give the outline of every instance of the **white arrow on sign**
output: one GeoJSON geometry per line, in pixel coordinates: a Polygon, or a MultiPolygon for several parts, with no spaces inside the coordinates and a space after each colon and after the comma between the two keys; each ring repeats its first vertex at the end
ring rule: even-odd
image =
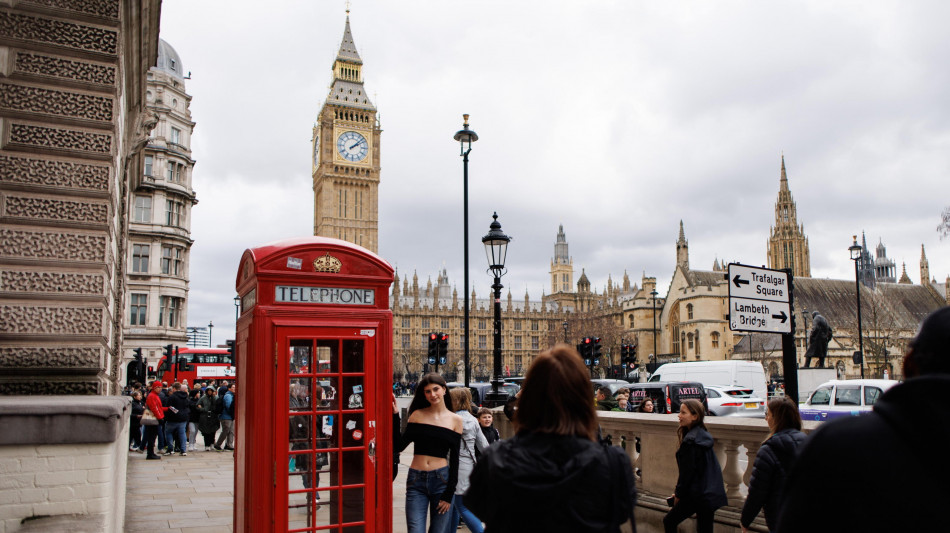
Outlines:
{"type": "Polygon", "coordinates": [[[731,297],[729,313],[730,319],[730,331],[743,331],[781,333],[791,333],[791,314],[789,304],[785,302],[774,302],[752,299],[731,297]]]}
{"type": "Polygon", "coordinates": [[[737,297],[772,301],[777,302],[789,302],[790,296],[790,290],[787,273],[775,270],[733,264],[729,264],[728,273],[730,298],[737,297]]]}

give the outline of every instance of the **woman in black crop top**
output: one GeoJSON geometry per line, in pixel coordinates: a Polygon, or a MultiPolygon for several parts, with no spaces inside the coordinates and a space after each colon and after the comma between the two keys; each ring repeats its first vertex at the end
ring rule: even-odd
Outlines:
{"type": "Polygon", "coordinates": [[[409,408],[409,417],[405,433],[398,437],[395,447],[397,453],[405,449],[410,443],[414,443],[414,454],[407,477],[406,516],[408,533],[425,533],[427,516],[431,517],[428,532],[433,533],[443,533],[449,530],[450,510],[455,491],[458,474],[459,448],[463,426],[462,418],[453,412],[445,381],[439,374],[430,373],[420,380],[409,408]]]}

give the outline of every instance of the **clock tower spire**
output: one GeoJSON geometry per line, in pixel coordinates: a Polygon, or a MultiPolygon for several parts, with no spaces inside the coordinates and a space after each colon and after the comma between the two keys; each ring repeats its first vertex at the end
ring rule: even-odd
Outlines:
{"type": "Polygon", "coordinates": [[[362,71],[363,63],[354,43],[348,10],[341,44],[332,68],[333,77],[330,89],[313,129],[312,145],[313,151],[312,170],[314,201],[314,235],[338,238],[365,247],[374,253],[378,253],[378,190],[380,166],[379,147],[381,130],[379,126],[377,111],[365,90],[362,71]]]}

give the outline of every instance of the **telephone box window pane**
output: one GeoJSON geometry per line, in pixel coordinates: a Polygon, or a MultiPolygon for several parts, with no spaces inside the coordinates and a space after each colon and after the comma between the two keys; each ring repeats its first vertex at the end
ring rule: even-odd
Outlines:
{"type": "Polygon", "coordinates": [[[354,376],[356,377],[344,376],[343,381],[344,400],[341,404],[343,409],[351,410],[358,409],[363,409],[365,404],[364,397],[363,380],[363,376],[354,376]]]}
{"type": "Polygon", "coordinates": [[[319,411],[335,411],[339,410],[339,406],[337,402],[337,393],[339,382],[339,378],[335,377],[321,377],[316,378],[317,384],[322,390],[322,399],[316,404],[319,411]]]}
{"type": "Polygon", "coordinates": [[[312,415],[294,415],[290,417],[289,426],[289,439],[291,451],[302,450],[312,450],[314,446],[314,441],[310,438],[313,433],[313,424],[314,420],[312,415]]]}
{"type": "Polygon", "coordinates": [[[322,449],[329,448],[334,448],[338,446],[338,441],[337,436],[339,432],[337,427],[339,416],[335,414],[319,415],[316,420],[320,425],[316,439],[317,443],[314,447],[322,449]]]}
{"type": "Polygon", "coordinates": [[[313,508],[307,503],[312,501],[312,493],[290,493],[288,496],[288,528],[291,530],[298,530],[312,525],[313,508]]]}
{"type": "MultiPolygon", "coordinates": [[[[358,488],[342,489],[343,505],[343,522],[345,523],[365,521],[364,506],[364,488],[358,488]]],[[[365,531],[365,525],[348,526],[342,530],[346,532],[361,533],[365,531]]]]}
{"type": "Polygon", "coordinates": [[[354,373],[363,372],[364,350],[364,341],[360,339],[354,339],[350,340],[343,340],[343,351],[342,372],[347,373],[354,373]]]}
{"type": "Polygon", "coordinates": [[[305,374],[313,372],[311,367],[312,361],[312,341],[308,340],[292,340],[290,343],[290,359],[289,372],[292,374],[305,374]]]}
{"type": "Polygon", "coordinates": [[[317,373],[337,373],[340,371],[338,357],[339,341],[334,339],[332,340],[317,340],[317,354],[318,360],[317,373]]]}
{"type": "Polygon", "coordinates": [[[303,531],[312,531],[316,528],[324,528],[331,525],[338,525],[339,521],[331,521],[331,506],[334,510],[338,504],[339,490],[322,490],[314,493],[292,493],[288,495],[288,530],[292,532],[303,531]]]}
{"type": "Polygon", "coordinates": [[[344,414],[342,418],[344,426],[340,428],[341,435],[342,447],[346,447],[365,446],[365,430],[363,426],[363,413],[348,413],[344,414]]]}
{"type": "Polygon", "coordinates": [[[289,408],[292,416],[294,411],[313,411],[314,396],[311,392],[311,378],[291,378],[289,388],[289,408]]]}

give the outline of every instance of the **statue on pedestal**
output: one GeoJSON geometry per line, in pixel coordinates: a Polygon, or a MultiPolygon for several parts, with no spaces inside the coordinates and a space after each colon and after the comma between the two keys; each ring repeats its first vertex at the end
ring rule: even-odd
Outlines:
{"type": "Polygon", "coordinates": [[[818,311],[812,311],[813,323],[812,329],[809,335],[809,345],[805,355],[806,360],[804,368],[809,368],[812,357],[818,359],[817,368],[823,368],[825,359],[827,354],[827,347],[833,335],[832,329],[825,318],[818,313],[818,311]]]}

